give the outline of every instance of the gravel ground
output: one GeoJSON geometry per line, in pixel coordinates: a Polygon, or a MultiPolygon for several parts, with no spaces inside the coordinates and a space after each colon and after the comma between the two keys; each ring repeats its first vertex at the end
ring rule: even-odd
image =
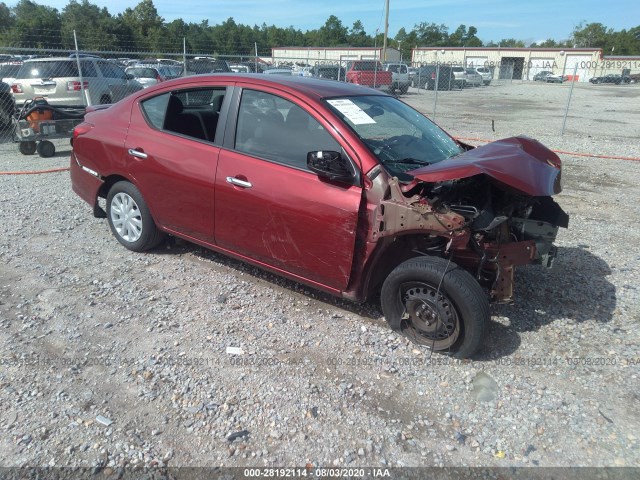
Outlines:
{"type": "MultiPolygon", "coordinates": [[[[559,256],[552,271],[534,265],[517,271],[517,304],[493,307],[488,343],[475,360],[460,362],[424,351],[388,330],[377,304],[352,305],[181,241],[170,241],[152,253],[136,254],[125,250],[111,235],[106,221],[93,218],[90,209],[71,191],[67,172],[28,176],[0,176],[0,377],[0,466],[103,466],[107,472],[122,466],[417,466],[640,466],[639,357],[640,285],[640,163],[564,155],[564,192],[557,199],[571,217],[570,228],[559,233],[559,256]]],[[[477,138],[498,138],[521,132],[540,139],[552,148],[592,154],[640,157],[640,116],[629,107],[640,95],[640,87],[577,86],[568,130],[561,139],[555,129],[569,86],[515,84],[439,94],[437,120],[457,136],[477,138]],[[617,109],[617,124],[602,105],[617,109]]],[[[69,142],[56,141],[59,153],[51,159],[21,156],[13,144],[0,144],[0,171],[66,167],[69,142]]],[[[432,112],[432,92],[412,90],[406,100],[426,113],[432,112]]]]}

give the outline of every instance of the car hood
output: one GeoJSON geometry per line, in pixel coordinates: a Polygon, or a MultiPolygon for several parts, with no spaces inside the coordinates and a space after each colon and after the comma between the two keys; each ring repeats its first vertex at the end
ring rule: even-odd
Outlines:
{"type": "Polygon", "coordinates": [[[500,140],[475,148],[455,157],[427,166],[407,172],[419,180],[432,183],[436,182],[466,178],[483,174],[498,182],[531,196],[549,196],[561,192],[561,161],[556,154],[537,141],[523,136],[517,136],[500,140]]]}

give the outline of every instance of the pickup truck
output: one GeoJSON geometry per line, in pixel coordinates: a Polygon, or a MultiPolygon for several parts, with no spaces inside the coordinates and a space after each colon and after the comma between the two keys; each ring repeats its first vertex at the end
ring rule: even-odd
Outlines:
{"type": "Polygon", "coordinates": [[[406,94],[411,83],[410,78],[408,67],[406,64],[399,62],[388,62],[384,64],[384,69],[392,73],[392,88],[394,92],[397,91],[402,94],[406,94]]]}
{"type": "Polygon", "coordinates": [[[346,73],[346,78],[347,82],[361,85],[382,90],[391,91],[392,87],[392,71],[385,71],[383,66],[379,61],[371,60],[358,60],[350,63],[346,73]]]}

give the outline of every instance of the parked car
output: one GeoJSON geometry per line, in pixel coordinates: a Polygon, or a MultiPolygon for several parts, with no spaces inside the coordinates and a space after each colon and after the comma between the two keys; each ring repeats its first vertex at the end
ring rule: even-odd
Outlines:
{"type": "Polygon", "coordinates": [[[568,80],[569,77],[565,75],[561,74],[549,74],[545,77],[545,81],[548,83],[562,83],[568,80]]]}
{"type": "Polygon", "coordinates": [[[418,67],[409,67],[408,70],[409,76],[410,86],[415,86],[414,83],[415,79],[419,69],[418,67]]]}
{"type": "Polygon", "coordinates": [[[17,73],[11,88],[18,106],[35,97],[44,97],[49,104],[57,107],[105,104],[116,102],[136,91],[141,90],[142,86],[131,77],[126,74],[122,68],[103,59],[91,57],[80,58],[80,71],[78,67],[78,60],[74,58],[57,57],[26,60],[17,73]]]}
{"type": "Polygon", "coordinates": [[[481,75],[483,82],[484,85],[486,86],[490,84],[493,75],[491,69],[490,69],[486,67],[476,67],[475,70],[477,73],[481,75]]]}
{"type": "Polygon", "coordinates": [[[551,75],[554,73],[551,71],[541,71],[537,73],[536,73],[533,78],[534,81],[546,81],[547,76],[551,75]]]}
{"type": "Polygon", "coordinates": [[[10,85],[12,84],[23,62],[12,62],[10,63],[4,63],[0,64],[0,81],[4,82],[10,85]]]}
{"type": "Polygon", "coordinates": [[[619,85],[623,83],[630,83],[631,81],[630,76],[624,76],[617,74],[608,74],[606,75],[592,78],[588,81],[593,84],[603,84],[601,83],[615,84],[619,85]]]}
{"type": "Polygon", "coordinates": [[[339,65],[318,65],[313,67],[312,72],[313,76],[317,78],[322,78],[332,80],[346,81],[346,70],[339,65]]]}
{"type": "Polygon", "coordinates": [[[465,82],[466,80],[465,86],[482,86],[484,82],[483,81],[483,77],[477,72],[475,68],[470,67],[465,69],[466,75],[465,82]]]}
{"type": "Polygon", "coordinates": [[[137,81],[145,88],[170,79],[179,77],[181,72],[181,67],[175,67],[164,65],[160,65],[156,67],[140,66],[127,67],[125,70],[126,73],[133,76],[136,81],[137,81]]]}
{"type": "Polygon", "coordinates": [[[375,60],[357,60],[349,63],[346,73],[347,82],[387,91],[392,90],[392,72],[385,71],[381,63],[375,60]]]}
{"type": "Polygon", "coordinates": [[[425,65],[419,68],[413,82],[413,86],[419,88],[424,88],[429,90],[433,90],[437,87],[438,90],[450,90],[461,85],[456,80],[451,66],[447,65],[435,65],[425,65]]]}
{"type": "Polygon", "coordinates": [[[271,75],[276,75],[291,76],[293,75],[293,71],[291,69],[287,68],[267,68],[269,69],[265,69],[262,73],[264,74],[271,75]]]}
{"type": "Polygon", "coordinates": [[[223,73],[232,72],[228,64],[224,59],[201,58],[195,58],[187,61],[187,73],[190,74],[223,73]]]}
{"type": "Polygon", "coordinates": [[[12,118],[15,113],[16,107],[14,98],[12,94],[10,85],[0,81],[0,130],[6,130],[12,127],[12,118]]]}
{"type": "Polygon", "coordinates": [[[297,75],[295,76],[308,77],[313,77],[312,70],[313,67],[309,66],[304,66],[306,67],[302,67],[298,68],[295,72],[291,73],[297,75]]]}
{"type": "Polygon", "coordinates": [[[467,82],[467,78],[466,69],[462,67],[452,66],[452,70],[454,77],[454,85],[459,88],[464,88],[467,82]]]}
{"type": "Polygon", "coordinates": [[[392,80],[391,91],[393,92],[397,91],[402,94],[407,93],[410,83],[408,68],[406,64],[399,62],[387,62],[383,64],[384,70],[392,73],[392,80]]]}
{"type": "Polygon", "coordinates": [[[568,217],[551,196],[560,192],[561,162],[557,155],[529,137],[512,137],[474,148],[454,139],[420,113],[394,97],[362,86],[313,78],[231,75],[190,76],[160,83],[106,108],[91,109],[74,132],[70,163],[72,189],[91,206],[94,216],[105,217],[116,239],[132,252],[154,249],[169,234],[234,257],[334,295],[362,302],[379,294],[382,310],[390,327],[434,351],[469,358],[481,345],[490,320],[489,301],[512,301],[515,266],[536,263],[550,266],[557,252],[553,244],[559,227],[568,227],[568,217]]]}
{"type": "Polygon", "coordinates": [[[231,71],[238,73],[261,73],[265,70],[265,66],[261,63],[251,62],[242,62],[229,65],[231,71]]]}

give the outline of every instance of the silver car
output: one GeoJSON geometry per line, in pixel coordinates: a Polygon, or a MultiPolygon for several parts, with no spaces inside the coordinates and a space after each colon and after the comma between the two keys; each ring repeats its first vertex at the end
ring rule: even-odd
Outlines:
{"type": "Polygon", "coordinates": [[[475,68],[468,68],[465,70],[466,76],[466,86],[483,86],[483,79],[481,75],[477,72],[475,68]]]}
{"type": "Polygon", "coordinates": [[[114,103],[134,92],[141,90],[142,86],[137,82],[120,67],[104,59],[85,57],[80,59],[63,57],[33,59],[25,61],[17,73],[11,88],[18,106],[35,97],[44,97],[49,104],[56,106],[81,106],[114,103]]]}

